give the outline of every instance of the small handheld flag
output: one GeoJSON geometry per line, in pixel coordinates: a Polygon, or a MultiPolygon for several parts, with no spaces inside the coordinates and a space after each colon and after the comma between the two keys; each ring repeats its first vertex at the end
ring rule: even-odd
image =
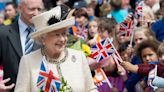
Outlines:
{"type": "Polygon", "coordinates": [[[104,84],[105,83],[107,83],[110,88],[113,88],[112,84],[110,82],[104,72],[101,68],[99,68],[95,70],[95,76],[93,78],[94,83],[99,87],[100,86],[104,84]]]}
{"type": "Polygon", "coordinates": [[[98,43],[95,45],[91,47],[91,53],[90,57],[94,59],[98,62],[99,62],[104,59],[110,56],[114,51],[113,47],[112,46],[108,40],[106,40],[108,39],[104,40],[99,43],[98,43]]]}
{"type": "Polygon", "coordinates": [[[45,57],[43,57],[42,60],[40,68],[40,70],[37,82],[37,87],[41,90],[45,92],[59,92],[61,84],[61,81],[57,77],[53,75],[53,72],[46,67],[45,61],[45,57]]]}

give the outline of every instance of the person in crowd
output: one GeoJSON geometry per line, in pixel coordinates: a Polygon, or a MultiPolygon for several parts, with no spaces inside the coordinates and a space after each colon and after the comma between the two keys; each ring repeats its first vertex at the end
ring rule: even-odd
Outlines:
{"type": "Polygon", "coordinates": [[[136,46],[143,41],[149,39],[156,39],[155,34],[150,30],[151,29],[146,26],[141,26],[143,27],[137,27],[134,31],[134,42],[136,46]]]}
{"type": "MultiPolygon", "coordinates": [[[[143,27],[138,27],[135,29],[134,30],[134,35],[133,33],[134,37],[133,40],[135,45],[132,47],[133,46],[128,46],[128,50],[130,54],[131,53],[132,56],[130,61],[128,61],[135,65],[140,64],[142,63],[139,57],[139,55],[138,57],[134,51],[135,47],[137,47],[142,41],[150,39],[156,39],[154,33],[146,26],[141,26],[143,27]]],[[[128,75],[128,79],[125,83],[126,87],[128,91],[129,92],[135,92],[135,90],[137,90],[135,87],[138,82],[139,82],[142,77],[139,75],[135,73],[129,72],[128,75]]]]}
{"type": "Polygon", "coordinates": [[[17,9],[15,4],[12,2],[8,2],[7,4],[6,2],[5,10],[4,15],[5,13],[5,19],[3,23],[5,25],[9,25],[15,21],[16,19],[17,14],[17,10],[15,9],[17,9]]]}
{"type": "MultiPolygon", "coordinates": [[[[162,42],[159,46],[157,52],[159,59],[160,64],[163,65],[164,65],[164,42],[162,42]]],[[[163,85],[164,81],[164,77],[162,77],[156,76],[153,81],[153,82],[151,83],[159,88],[164,88],[164,83],[163,85]]]]}
{"type": "Polygon", "coordinates": [[[123,6],[123,2],[122,1],[124,0],[111,0],[110,3],[112,11],[111,9],[111,12],[106,16],[108,17],[112,17],[110,16],[114,17],[114,18],[118,24],[119,24],[124,21],[124,20],[128,15],[128,9],[127,8],[123,8],[122,4],[123,6]]]}
{"type": "Polygon", "coordinates": [[[127,42],[121,43],[119,46],[119,50],[118,50],[120,53],[120,55],[124,61],[129,61],[130,62],[132,57],[132,53],[130,53],[128,48],[130,43],[128,40],[127,42]]]}
{"type": "Polygon", "coordinates": [[[159,9],[160,11],[160,7],[159,2],[161,0],[145,0],[145,3],[151,8],[154,13],[156,13],[159,9]]]}
{"type": "Polygon", "coordinates": [[[138,21],[137,27],[138,26],[146,26],[150,27],[151,25],[155,20],[155,16],[153,12],[149,6],[144,3],[142,10],[142,13],[139,17],[137,21],[138,21]]]}
{"type": "MultiPolygon", "coordinates": [[[[161,61],[157,61],[161,59],[157,58],[161,56],[157,55],[158,54],[159,46],[159,42],[158,42],[154,40],[146,40],[144,41],[143,42],[139,44],[139,46],[137,50],[137,52],[139,55],[143,63],[144,62],[143,64],[134,65],[128,62],[122,62],[121,65],[126,69],[129,71],[136,73],[137,73],[142,76],[148,76],[149,72],[156,67],[154,66],[157,65],[157,75],[154,76],[164,77],[164,74],[163,69],[164,71],[163,64],[162,65],[161,61]]],[[[150,92],[151,89],[150,88],[146,88],[145,91],[146,92],[150,92]]]]}
{"type": "MultiPolygon", "coordinates": [[[[20,0],[18,7],[20,14],[19,19],[12,24],[8,26],[4,26],[0,27],[0,63],[2,63],[4,71],[4,79],[10,78],[10,81],[6,81],[1,83],[1,85],[7,85],[5,86],[13,85],[16,83],[16,79],[18,71],[19,61],[20,63],[20,58],[24,55],[30,53],[30,52],[39,48],[39,45],[32,41],[32,39],[29,40],[29,37],[28,37],[31,32],[35,31],[35,29],[31,18],[41,13],[43,9],[44,9],[42,0],[20,0]],[[3,84],[4,83],[6,84],[3,84]]],[[[11,87],[0,86],[1,88],[0,89],[3,89],[7,91],[10,91],[11,87]]],[[[13,92],[14,87],[11,91],[12,92],[13,92]]]]}
{"type": "MultiPolygon", "coordinates": [[[[111,83],[112,86],[113,84],[113,88],[110,88],[108,84],[106,83],[102,83],[104,84],[98,87],[99,92],[111,92],[115,90],[119,91],[123,91],[124,87],[124,74],[123,76],[119,73],[117,72],[122,71],[120,67],[116,64],[114,58],[113,60],[112,56],[109,56],[109,57],[103,60],[98,63],[94,60],[92,61],[96,63],[91,63],[90,64],[91,69],[94,69],[92,66],[95,64],[95,70],[98,66],[98,68],[103,68],[104,71],[108,78],[108,79],[111,83]],[[118,82],[119,80],[119,84],[118,82]]],[[[98,24],[98,31],[100,35],[101,39],[101,41],[102,41],[108,38],[112,38],[114,39],[113,43],[116,47],[117,46],[114,34],[114,32],[116,29],[116,25],[117,25],[116,21],[112,18],[100,18],[98,24]]]]}
{"type": "Polygon", "coordinates": [[[162,65],[164,65],[164,42],[162,42],[159,47],[157,51],[158,57],[159,55],[159,60],[162,65]]]}
{"type": "Polygon", "coordinates": [[[31,38],[37,41],[41,44],[42,44],[42,48],[38,50],[24,56],[22,58],[20,62],[19,70],[15,89],[15,92],[38,92],[38,90],[42,91],[47,92],[51,90],[56,89],[59,91],[66,92],[98,92],[96,87],[93,82],[90,70],[88,65],[87,60],[83,52],[71,49],[66,48],[68,29],[68,27],[70,27],[75,24],[75,18],[71,16],[70,17],[69,9],[62,8],[64,7],[62,6],[56,6],[56,7],[52,9],[37,16],[33,17],[34,24],[37,30],[37,31],[31,34],[31,38]],[[46,76],[42,75],[42,71],[43,71],[49,75],[50,76],[46,76]],[[59,84],[53,84],[53,81],[58,81],[59,84]],[[47,83],[46,80],[53,80],[49,82],[51,83],[47,83]],[[43,82],[42,79],[46,81],[43,82]],[[47,88],[48,84],[50,86],[47,88]]]}
{"type": "Polygon", "coordinates": [[[111,7],[108,1],[109,0],[103,0],[103,3],[100,7],[100,13],[99,13],[101,17],[106,17],[109,12],[111,11],[111,7]]]}
{"type": "Polygon", "coordinates": [[[99,42],[100,42],[101,38],[99,34],[98,33],[98,18],[93,19],[95,20],[89,21],[88,26],[88,39],[87,44],[90,46],[92,46],[99,42]]]}
{"type": "Polygon", "coordinates": [[[88,36],[88,27],[87,29],[88,22],[88,18],[89,20],[88,14],[84,8],[80,8],[76,10],[75,10],[74,14],[76,22],[77,23],[73,26],[72,26],[71,30],[72,28],[72,33],[75,37],[80,38],[86,41],[88,36]]]}
{"type": "Polygon", "coordinates": [[[163,32],[164,28],[164,25],[163,27],[164,23],[164,0],[160,0],[160,12],[162,16],[162,18],[161,19],[156,21],[156,22],[152,24],[151,28],[155,34],[156,38],[160,41],[162,42],[164,39],[164,30],[163,32]]]}

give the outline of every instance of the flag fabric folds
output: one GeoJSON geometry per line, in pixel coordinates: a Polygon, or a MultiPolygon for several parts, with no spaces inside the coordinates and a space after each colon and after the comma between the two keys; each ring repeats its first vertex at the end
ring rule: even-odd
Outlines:
{"type": "Polygon", "coordinates": [[[155,76],[157,76],[157,66],[156,64],[154,69],[153,67],[153,69],[149,71],[147,83],[147,85],[153,88],[154,90],[158,88],[158,87],[152,85],[153,79],[154,81],[155,76]]]}
{"type": "Polygon", "coordinates": [[[95,70],[95,77],[94,75],[93,80],[96,86],[100,86],[104,84],[105,83],[106,83],[105,75],[103,74],[103,70],[100,68],[99,68],[95,70]]]}
{"type": "Polygon", "coordinates": [[[98,62],[99,62],[104,59],[109,57],[114,51],[114,50],[111,43],[110,43],[108,39],[104,40],[99,43],[98,43],[95,45],[91,47],[91,52],[90,57],[94,59],[98,62]]]}
{"type": "Polygon", "coordinates": [[[94,75],[93,80],[96,86],[99,87],[104,84],[107,83],[107,85],[111,88],[113,88],[112,84],[110,82],[104,72],[102,68],[99,68],[95,70],[95,77],[94,75]]]}
{"type": "Polygon", "coordinates": [[[37,82],[37,87],[41,90],[45,92],[59,92],[61,84],[61,82],[58,77],[54,76],[52,71],[47,68],[45,61],[45,57],[43,57],[42,60],[40,68],[40,70],[37,82]]]}
{"type": "Polygon", "coordinates": [[[135,16],[138,20],[138,18],[143,16],[143,11],[144,1],[141,1],[137,3],[136,6],[135,12],[135,16]]]}
{"type": "Polygon", "coordinates": [[[125,20],[122,22],[120,24],[118,35],[120,36],[124,36],[128,37],[131,36],[131,32],[133,27],[133,22],[134,24],[133,19],[133,15],[130,13],[128,16],[129,19],[130,17],[130,21],[125,20]]]}

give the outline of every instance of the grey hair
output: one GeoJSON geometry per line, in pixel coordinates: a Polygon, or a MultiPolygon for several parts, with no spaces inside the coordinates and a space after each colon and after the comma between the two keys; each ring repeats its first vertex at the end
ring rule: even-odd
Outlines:
{"type": "Polygon", "coordinates": [[[27,0],[20,0],[19,4],[26,3],[27,3],[27,0]]]}
{"type": "Polygon", "coordinates": [[[37,44],[42,45],[43,45],[43,41],[47,36],[47,34],[42,34],[44,35],[41,35],[33,39],[35,40],[37,44]]]}

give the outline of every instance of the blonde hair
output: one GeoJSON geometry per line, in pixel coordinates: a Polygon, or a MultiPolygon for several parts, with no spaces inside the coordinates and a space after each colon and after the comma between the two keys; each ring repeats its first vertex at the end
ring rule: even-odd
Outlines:
{"type": "Polygon", "coordinates": [[[149,39],[156,39],[155,34],[149,27],[145,26],[140,26],[142,27],[138,27],[134,30],[135,34],[137,32],[143,32],[145,36],[149,39]]]}
{"type": "Polygon", "coordinates": [[[164,42],[162,42],[159,46],[158,51],[157,49],[157,53],[159,56],[163,56],[161,55],[164,54],[164,42]]]}

